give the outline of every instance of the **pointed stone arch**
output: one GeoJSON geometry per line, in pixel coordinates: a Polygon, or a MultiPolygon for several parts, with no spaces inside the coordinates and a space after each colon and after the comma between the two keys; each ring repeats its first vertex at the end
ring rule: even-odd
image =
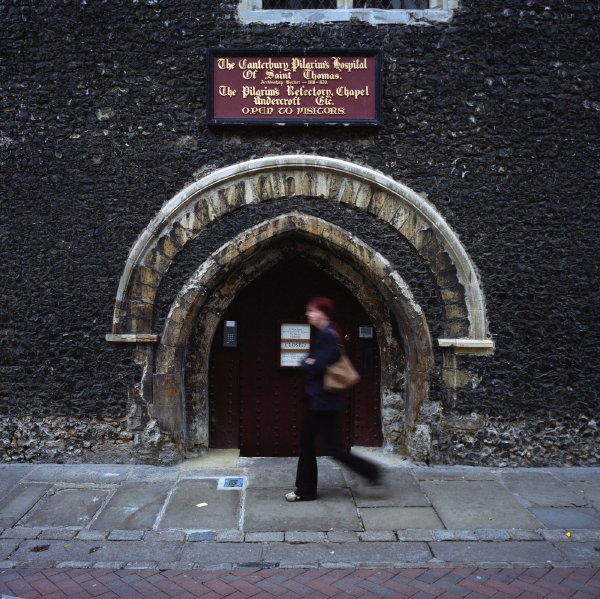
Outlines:
{"type": "Polygon", "coordinates": [[[476,268],[458,238],[435,207],[421,196],[402,184],[372,169],[337,159],[310,155],[290,155],[255,159],[218,170],[189,186],[164,205],[135,243],[130,253],[120,281],[114,311],[111,341],[125,340],[123,336],[151,335],[154,301],[159,284],[178,252],[210,224],[226,214],[249,204],[290,197],[312,197],[316,201],[339,202],[370,214],[394,227],[428,265],[438,285],[445,309],[444,335],[452,339],[441,340],[440,345],[453,346],[457,352],[464,348],[476,347],[488,352],[494,348],[489,336],[484,298],[476,268]]]}

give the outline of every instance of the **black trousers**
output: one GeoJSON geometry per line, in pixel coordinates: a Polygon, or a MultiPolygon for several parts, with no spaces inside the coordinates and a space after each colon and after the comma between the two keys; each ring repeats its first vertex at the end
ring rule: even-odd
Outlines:
{"type": "Polygon", "coordinates": [[[352,454],[338,445],[337,434],[337,425],[340,413],[336,411],[322,411],[305,409],[302,424],[300,444],[300,454],[297,467],[296,482],[296,492],[301,498],[310,499],[316,497],[318,480],[318,474],[315,448],[317,436],[321,437],[329,454],[356,472],[374,482],[379,478],[379,469],[373,462],[352,454]]]}

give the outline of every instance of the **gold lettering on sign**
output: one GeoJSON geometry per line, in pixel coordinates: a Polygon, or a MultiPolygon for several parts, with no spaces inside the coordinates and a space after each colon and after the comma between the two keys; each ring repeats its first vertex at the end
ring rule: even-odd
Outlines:
{"type": "Polygon", "coordinates": [[[233,89],[226,85],[221,85],[223,86],[219,86],[219,95],[223,96],[224,97],[234,97],[237,93],[237,91],[233,89]]]}
{"type": "Polygon", "coordinates": [[[356,99],[362,96],[369,96],[369,90],[368,86],[360,89],[350,89],[345,86],[340,87],[336,88],[336,94],[341,97],[352,98],[356,99]]]}
{"type": "Polygon", "coordinates": [[[345,70],[350,72],[356,69],[368,69],[367,59],[365,58],[359,59],[359,58],[352,60],[348,62],[344,62],[339,58],[333,57],[333,67],[338,70],[345,70]]]}
{"type": "Polygon", "coordinates": [[[242,86],[242,97],[245,98],[249,96],[264,96],[262,95],[271,96],[279,96],[279,90],[274,88],[275,89],[267,88],[258,88],[251,86],[242,86]]]}
{"type": "Polygon", "coordinates": [[[219,58],[217,61],[217,65],[218,69],[223,70],[231,70],[235,69],[235,63],[231,62],[226,58],[219,58]]]}
{"type": "Polygon", "coordinates": [[[226,57],[215,57],[215,98],[219,100],[215,118],[239,118],[243,116],[268,117],[289,117],[293,118],[312,117],[344,116],[348,119],[372,120],[377,118],[375,76],[377,62],[376,58],[335,56],[319,57],[294,56],[258,57],[237,55],[226,57]]]}

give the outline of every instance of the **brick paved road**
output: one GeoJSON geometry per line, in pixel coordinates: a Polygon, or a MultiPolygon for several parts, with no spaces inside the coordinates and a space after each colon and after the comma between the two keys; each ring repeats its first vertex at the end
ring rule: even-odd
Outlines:
{"type": "Polygon", "coordinates": [[[566,568],[492,569],[463,568],[403,569],[278,569],[242,568],[227,571],[179,570],[41,569],[14,568],[0,571],[0,594],[27,599],[194,599],[240,599],[250,597],[254,599],[293,599],[301,597],[336,599],[348,598],[373,599],[387,598],[440,599],[542,599],[597,599],[600,595],[600,568],[566,568]]]}

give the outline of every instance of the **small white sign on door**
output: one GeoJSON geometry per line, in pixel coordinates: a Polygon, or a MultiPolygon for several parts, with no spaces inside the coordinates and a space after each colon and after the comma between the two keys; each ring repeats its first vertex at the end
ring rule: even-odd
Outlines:
{"type": "Polygon", "coordinates": [[[304,324],[282,323],[281,328],[280,361],[280,367],[299,367],[306,356],[308,355],[310,347],[310,325],[304,324]]]}

